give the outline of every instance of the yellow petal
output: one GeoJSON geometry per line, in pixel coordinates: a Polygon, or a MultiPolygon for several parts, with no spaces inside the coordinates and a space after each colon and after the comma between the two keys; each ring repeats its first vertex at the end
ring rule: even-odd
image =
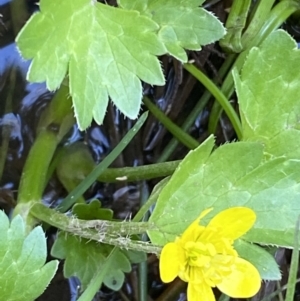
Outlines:
{"type": "Polygon", "coordinates": [[[184,252],[177,243],[172,242],[165,245],[162,250],[160,257],[159,267],[161,280],[166,283],[173,281],[178,275],[179,271],[180,265],[184,263],[184,252]]]}
{"type": "Polygon", "coordinates": [[[204,210],[196,220],[185,230],[180,239],[180,240],[183,244],[189,241],[197,241],[198,235],[199,237],[202,231],[203,231],[205,227],[199,225],[200,220],[211,211],[213,210],[213,208],[209,208],[209,209],[204,210]]]}
{"type": "Polygon", "coordinates": [[[253,225],[255,221],[256,217],[255,213],[252,209],[244,207],[233,207],[220,212],[210,221],[207,227],[213,227],[219,229],[218,234],[226,238],[234,240],[240,237],[246,233],[253,225]]]}
{"type": "Polygon", "coordinates": [[[188,301],[215,301],[215,297],[211,288],[211,287],[206,284],[202,283],[203,284],[197,284],[189,283],[188,286],[187,295],[188,293],[188,301]]]}
{"type": "Polygon", "coordinates": [[[233,298],[248,298],[254,296],[259,290],[261,286],[261,278],[256,268],[249,262],[241,258],[236,258],[233,271],[232,273],[223,279],[221,283],[217,285],[217,286],[220,291],[233,298]]]}

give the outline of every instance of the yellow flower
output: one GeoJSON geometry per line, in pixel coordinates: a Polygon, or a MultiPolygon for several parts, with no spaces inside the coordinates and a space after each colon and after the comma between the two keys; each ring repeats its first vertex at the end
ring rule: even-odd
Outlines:
{"type": "Polygon", "coordinates": [[[181,237],[177,237],[175,241],[166,244],[162,250],[160,260],[160,273],[162,281],[167,283],[173,281],[178,275],[183,281],[188,282],[188,288],[187,292],[189,301],[216,301],[211,287],[216,287],[222,292],[231,297],[236,298],[247,298],[256,294],[261,286],[261,278],[256,268],[249,262],[239,257],[233,246],[233,242],[247,232],[254,224],[256,217],[255,213],[251,209],[244,207],[235,207],[223,211],[216,215],[209,223],[206,227],[199,225],[200,219],[210,212],[212,208],[204,211],[185,231],[181,237]]]}

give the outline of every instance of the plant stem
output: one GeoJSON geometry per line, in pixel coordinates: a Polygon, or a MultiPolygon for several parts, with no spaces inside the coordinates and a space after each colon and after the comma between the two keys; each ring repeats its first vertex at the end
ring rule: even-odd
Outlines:
{"type": "MultiPolygon", "coordinates": [[[[240,71],[249,52],[252,47],[258,46],[265,40],[268,35],[282,25],[285,20],[291,15],[296,12],[300,10],[300,2],[293,0],[285,0],[277,4],[269,13],[267,19],[261,27],[256,36],[250,38],[246,34],[245,38],[246,44],[248,47],[245,51],[241,52],[237,58],[231,69],[228,73],[222,85],[221,90],[226,97],[230,98],[234,90],[234,85],[233,81],[232,72],[231,72],[234,68],[240,71]]],[[[219,118],[222,112],[222,108],[219,102],[215,102],[212,108],[210,117],[208,127],[210,133],[215,133],[217,126],[219,118]]],[[[270,7],[272,3],[264,2],[268,4],[262,7],[266,10],[262,13],[267,16],[267,10],[270,7]]],[[[243,36],[242,38],[242,44],[243,42],[243,36]]]]}
{"type": "MultiPolygon", "coordinates": [[[[71,100],[67,98],[68,92],[68,87],[63,86],[57,93],[50,104],[50,106],[42,116],[43,121],[49,117],[49,121],[44,126],[40,126],[38,135],[30,151],[24,167],[19,188],[18,203],[25,203],[33,201],[40,201],[44,190],[46,177],[49,165],[57,146],[63,135],[57,131],[57,127],[60,127],[66,119],[66,116],[73,114],[71,107],[71,100]],[[48,116],[53,114],[53,112],[57,114],[59,118],[55,118],[48,116]],[[54,131],[50,126],[55,126],[54,131]]],[[[74,122],[74,120],[68,123],[68,129],[70,129],[74,122]]]]}
{"type": "MultiPolygon", "coordinates": [[[[139,300],[142,301],[147,301],[148,297],[148,264],[146,260],[144,261],[139,263],[138,266],[138,290],[139,300]]],[[[149,193],[147,185],[145,181],[143,181],[143,182],[140,189],[141,194],[140,201],[141,208],[146,203],[149,198],[149,193]]],[[[148,210],[144,215],[142,221],[144,222],[148,221],[150,214],[148,210]]],[[[145,242],[148,241],[148,237],[146,233],[145,233],[141,235],[140,234],[140,239],[145,242]]]]}
{"type": "Polygon", "coordinates": [[[258,34],[266,20],[267,20],[271,10],[275,2],[275,0],[261,0],[256,3],[254,10],[250,16],[250,18],[249,16],[250,23],[245,31],[242,36],[242,41],[241,41],[244,50],[249,48],[252,44],[254,39],[258,34]]]}
{"type": "Polygon", "coordinates": [[[125,148],[130,142],[137,133],[142,126],[148,116],[148,112],[145,112],[138,120],[131,130],[127,133],[119,143],[103,161],[95,167],[87,177],[72,191],[68,195],[61,204],[58,209],[59,211],[64,212],[68,210],[84,192],[88,189],[107,168],[119,155],[125,148]]]}
{"type": "Polygon", "coordinates": [[[175,138],[190,149],[194,149],[199,146],[199,142],[181,129],[181,128],[171,121],[157,106],[152,103],[150,99],[145,96],[143,98],[144,105],[145,104],[151,113],[164,125],[170,133],[172,133],[175,138]]]}
{"type": "Polygon", "coordinates": [[[241,40],[242,33],[246,24],[248,12],[251,4],[251,0],[246,0],[242,1],[238,0],[235,0],[231,6],[229,15],[226,22],[227,33],[223,39],[221,39],[220,44],[223,48],[230,52],[235,52],[240,53],[243,49],[242,45],[241,40]]]}
{"type": "Polygon", "coordinates": [[[143,233],[149,230],[154,230],[158,228],[153,223],[145,222],[118,222],[103,220],[81,220],[74,217],[69,217],[53,209],[48,208],[42,204],[36,203],[31,206],[30,214],[34,217],[51,225],[63,231],[91,240],[93,240],[122,248],[149,253],[159,254],[161,250],[160,246],[153,245],[147,242],[131,240],[128,236],[143,233]]]}
{"type": "Polygon", "coordinates": [[[299,235],[300,219],[300,215],[297,220],[296,227],[295,226],[294,242],[293,249],[291,261],[291,265],[289,273],[288,281],[287,286],[287,291],[285,301],[293,301],[294,299],[296,285],[298,269],[299,257],[299,235]]]}
{"type": "MultiPolygon", "coordinates": [[[[183,131],[187,132],[194,122],[200,113],[204,108],[207,104],[211,96],[211,95],[210,91],[206,90],[202,96],[198,101],[196,105],[191,112],[181,127],[183,131]]],[[[177,141],[174,137],[172,139],[164,149],[161,155],[158,159],[157,162],[164,162],[168,160],[171,155],[174,151],[178,144],[178,139],[177,141]]],[[[228,56],[219,71],[218,74],[222,79],[228,71],[234,61],[234,60],[236,56],[237,55],[233,54],[228,56]]],[[[216,78],[215,81],[217,80],[216,78]]]]}
{"type": "Polygon", "coordinates": [[[181,160],[176,160],[178,161],[173,161],[146,165],[133,167],[113,168],[109,168],[102,173],[98,178],[98,181],[103,182],[110,183],[119,182],[125,180],[131,182],[136,181],[147,180],[155,178],[164,177],[171,175],[175,171],[181,160]]]}
{"type": "Polygon", "coordinates": [[[151,206],[155,204],[157,200],[160,193],[165,186],[168,182],[169,181],[169,177],[168,177],[159,182],[154,188],[150,196],[147,201],[139,210],[132,220],[133,222],[137,222],[141,221],[151,207],[151,206]]]}
{"type": "Polygon", "coordinates": [[[192,64],[184,64],[184,68],[188,71],[204,85],[211,93],[214,96],[226,113],[232,124],[239,139],[241,140],[242,138],[242,128],[241,123],[236,112],[234,110],[228,100],[216,85],[202,72],[196,67],[192,64]]]}
{"type": "Polygon", "coordinates": [[[38,128],[38,135],[28,155],[23,171],[19,187],[18,199],[18,203],[14,211],[13,215],[21,214],[29,229],[34,226],[35,222],[34,220],[27,219],[29,210],[33,203],[37,202],[41,202],[42,196],[46,183],[48,169],[54,153],[58,144],[66,133],[68,132],[75,122],[71,105],[71,100],[68,96],[68,88],[62,85],[52,100],[49,106],[41,116],[38,128]]]}

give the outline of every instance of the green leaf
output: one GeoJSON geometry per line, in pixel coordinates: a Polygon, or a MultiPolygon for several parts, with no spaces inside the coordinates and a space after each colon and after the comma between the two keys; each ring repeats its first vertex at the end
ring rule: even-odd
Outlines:
{"type": "Polygon", "coordinates": [[[297,48],[297,44],[285,31],[279,30],[269,35],[259,48],[255,47],[251,49],[243,67],[241,75],[234,71],[234,77],[240,108],[243,130],[243,140],[260,141],[265,144],[265,152],[272,156],[285,156],[291,158],[300,158],[300,150],[299,146],[300,138],[300,125],[299,121],[300,111],[299,101],[300,97],[300,91],[299,87],[300,75],[296,62],[300,60],[300,52],[297,48]]]}
{"type": "Polygon", "coordinates": [[[257,142],[240,142],[224,145],[215,151],[204,162],[201,154],[201,147],[188,154],[181,164],[182,174],[176,171],[161,193],[154,211],[150,219],[161,231],[150,231],[149,235],[153,243],[163,245],[167,242],[172,240],[183,232],[191,222],[197,218],[201,212],[213,206],[214,210],[203,219],[204,225],[217,213],[229,207],[238,206],[245,206],[253,209],[257,216],[256,224],[243,238],[248,241],[265,244],[271,244],[289,247],[293,246],[294,225],[300,212],[299,194],[300,190],[300,160],[288,160],[284,158],[276,158],[268,161],[264,161],[263,145],[257,142]],[[177,182],[177,187],[171,184],[177,182]]]}
{"type": "Polygon", "coordinates": [[[1,300],[12,301],[29,301],[34,300],[41,295],[55,274],[58,266],[58,261],[54,260],[45,264],[47,255],[46,240],[44,233],[41,227],[36,227],[26,237],[25,230],[25,226],[23,220],[19,215],[14,218],[10,224],[8,219],[4,212],[0,210],[0,256],[1,260],[0,265],[0,292],[1,300]]]}
{"type": "Polygon", "coordinates": [[[91,281],[89,285],[86,290],[82,293],[78,300],[79,301],[83,301],[92,300],[98,291],[102,284],[105,277],[105,276],[111,267],[113,262],[117,256],[117,253],[120,251],[116,248],[114,248],[108,256],[104,264],[98,271],[95,275],[95,276],[91,281]]]}
{"type": "Polygon", "coordinates": [[[269,36],[260,48],[254,48],[249,55],[242,70],[241,79],[235,72],[235,80],[237,87],[238,95],[241,100],[241,115],[243,120],[244,136],[245,141],[224,145],[220,147],[209,156],[209,152],[203,153],[203,145],[188,154],[161,193],[154,211],[150,219],[158,227],[160,231],[149,231],[149,235],[153,243],[163,245],[182,233],[192,221],[196,219],[202,211],[210,207],[215,209],[203,219],[202,223],[207,224],[211,218],[219,212],[229,207],[238,206],[246,206],[253,209],[258,217],[253,227],[243,238],[250,242],[275,245],[292,248],[294,244],[294,226],[300,212],[300,182],[299,123],[298,119],[299,113],[300,85],[299,74],[295,64],[300,58],[294,42],[288,34],[282,31],[276,31],[269,36]]]}
{"type": "Polygon", "coordinates": [[[228,202],[222,204],[223,199],[226,197],[226,193],[232,191],[233,186],[239,178],[243,177],[255,167],[258,166],[263,156],[263,149],[262,145],[252,142],[247,143],[243,142],[224,145],[210,155],[215,142],[211,136],[196,149],[188,153],[160,194],[155,209],[149,220],[155,223],[161,232],[156,232],[152,231],[148,233],[152,242],[156,244],[163,245],[168,241],[173,240],[175,236],[181,234],[187,227],[190,223],[198,217],[201,211],[212,206],[219,210],[228,207],[228,202]],[[217,200],[220,200],[220,205],[215,204],[217,200]],[[251,158],[247,155],[251,152],[251,158]]]}
{"type": "Polygon", "coordinates": [[[253,244],[251,244],[242,240],[237,240],[234,245],[234,246],[238,253],[240,257],[252,263],[256,267],[259,272],[262,279],[267,280],[281,280],[281,273],[277,264],[273,256],[263,248],[253,244]]]}
{"type": "MultiPolygon", "coordinates": [[[[82,288],[84,290],[101,266],[104,265],[106,258],[114,247],[111,246],[97,243],[93,241],[89,241],[76,236],[70,235],[64,232],[60,232],[51,250],[51,255],[61,259],[65,259],[64,268],[64,276],[67,278],[72,276],[76,276],[81,280],[82,288]]],[[[124,272],[130,272],[131,268],[131,265],[126,255],[119,250],[117,257],[113,263],[113,268],[104,276],[104,283],[112,289],[118,290],[123,285],[124,277],[124,272]]]]}
{"type": "Polygon", "coordinates": [[[77,217],[84,220],[91,220],[95,219],[106,220],[112,220],[113,215],[113,211],[111,209],[101,208],[101,202],[98,200],[93,200],[88,204],[84,204],[78,203],[73,206],[72,210],[72,214],[77,217]]]}
{"type": "Polygon", "coordinates": [[[93,116],[97,123],[102,123],[108,102],[108,95],[120,111],[128,117],[133,119],[137,118],[140,108],[142,93],[142,87],[140,79],[152,85],[164,85],[164,80],[159,61],[156,56],[166,53],[166,49],[155,32],[159,28],[157,24],[149,18],[141,15],[136,11],[130,11],[106,5],[89,0],[68,0],[62,1],[40,0],[40,12],[34,14],[22,29],[17,38],[17,43],[20,51],[24,58],[33,59],[27,76],[30,81],[40,82],[45,81],[49,90],[54,90],[59,87],[68,71],[70,90],[73,100],[75,113],[80,129],[84,129],[90,125],[93,116]]]}
{"type": "Polygon", "coordinates": [[[152,18],[160,27],[158,34],[159,38],[164,44],[169,54],[183,62],[187,62],[188,58],[184,49],[193,50],[200,50],[202,45],[210,44],[222,38],[225,34],[225,29],[220,21],[211,13],[199,7],[205,0],[188,0],[184,1],[180,0],[119,0],[118,3],[121,7],[133,10],[137,10],[142,14],[152,18]]]}
{"type": "Polygon", "coordinates": [[[257,218],[255,225],[243,238],[248,241],[265,244],[271,244],[292,247],[293,243],[294,224],[300,212],[299,196],[300,192],[300,160],[288,160],[284,158],[275,158],[268,161],[264,161],[264,150],[262,144],[255,142],[239,142],[237,143],[223,145],[215,151],[204,161],[206,155],[202,156],[202,146],[187,155],[180,166],[182,172],[176,171],[161,193],[154,211],[150,219],[158,227],[160,231],[150,231],[149,235],[153,243],[163,245],[167,242],[172,240],[183,232],[191,222],[195,220],[203,210],[211,207],[215,209],[202,220],[205,225],[217,213],[229,207],[236,206],[245,206],[251,208],[256,212],[257,218]]]}
{"type": "MultiPolygon", "coordinates": [[[[56,257],[61,259],[65,259],[64,270],[64,276],[67,278],[73,276],[77,276],[80,280],[82,284],[82,289],[84,290],[93,278],[101,266],[104,266],[107,257],[114,247],[109,245],[99,243],[68,234],[65,232],[60,232],[57,239],[52,247],[51,254],[56,257]]],[[[131,271],[131,262],[134,263],[140,262],[146,260],[144,253],[119,249],[115,256],[111,269],[105,274],[103,282],[106,286],[114,290],[119,290],[123,284],[125,278],[124,273],[131,271]]],[[[86,220],[94,219],[111,220],[113,214],[110,209],[101,208],[101,204],[98,200],[94,200],[89,204],[75,204],[72,210],[72,214],[78,218],[86,220]]]]}
{"type": "Polygon", "coordinates": [[[56,174],[59,180],[63,185],[65,189],[69,192],[73,190],[79,183],[85,179],[88,174],[92,171],[95,165],[92,155],[88,147],[84,142],[79,141],[66,146],[62,150],[59,157],[56,168],[56,174]]]}
{"type": "Polygon", "coordinates": [[[130,261],[131,263],[135,264],[143,262],[147,260],[147,257],[145,252],[141,252],[130,250],[122,249],[122,251],[130,261]]]}
{"type": "MultiPolygon", "coordinates": [[[[131,270],[131,265],[127,257],[121,252],[119,252],[118,256],[117,256],[115,261],[113,262],[111,267],[103,281],[106,286],[113,290],[119,290],[122,286],[124,282],[125,278],[124,272],[130,272],[131,270]]],[[[109,246],[109,250],[110,248],[112,249],[114,247],[109,246]]]]}

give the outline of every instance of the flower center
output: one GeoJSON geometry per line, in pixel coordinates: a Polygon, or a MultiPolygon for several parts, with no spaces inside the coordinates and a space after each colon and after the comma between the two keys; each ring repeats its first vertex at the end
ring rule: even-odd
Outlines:
{"type": "Polygon", "coordinates": [[[210,242],[192,241],[186,242],[185,246],[184,246],[186,258],[186,262],[183,273],[183,279],[197,283],[205,282],[210,286],[214,287],[221,282],[223,278],[229,275],[232,271],[237,253],[232,246],[230,240],[223,238],[217,238],[219,239],[214,239],[210,242]]]}

